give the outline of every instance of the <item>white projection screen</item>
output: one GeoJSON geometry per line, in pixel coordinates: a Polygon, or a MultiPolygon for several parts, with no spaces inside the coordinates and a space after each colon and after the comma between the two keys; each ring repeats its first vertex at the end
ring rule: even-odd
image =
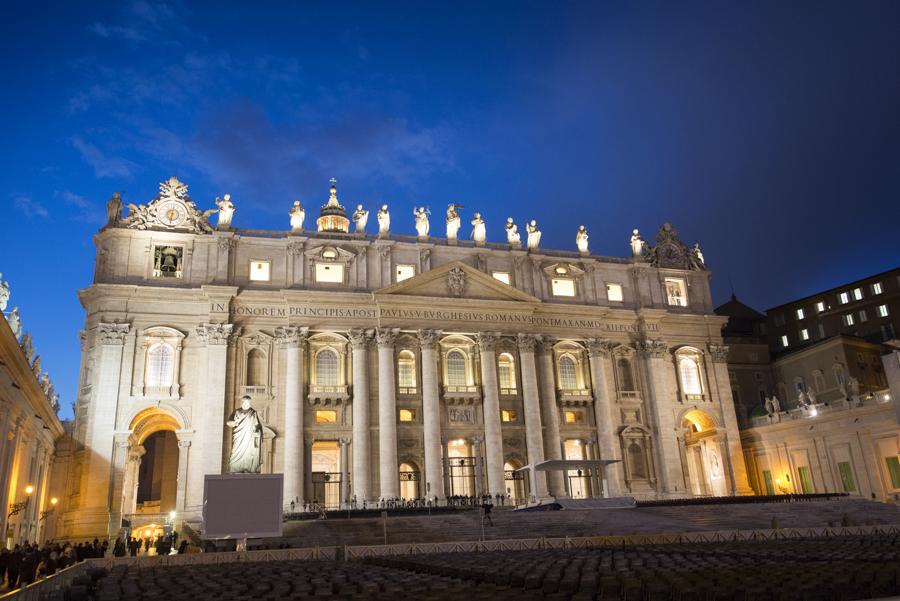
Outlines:
{"type": "Polygon", "coordinates": [[[283,474],[226,474],[224,475],[206,475],[204,483],[203,528],[202,537],[206,539],[232,539],[278,537],[282,535],[282,510],[283,474]]]}

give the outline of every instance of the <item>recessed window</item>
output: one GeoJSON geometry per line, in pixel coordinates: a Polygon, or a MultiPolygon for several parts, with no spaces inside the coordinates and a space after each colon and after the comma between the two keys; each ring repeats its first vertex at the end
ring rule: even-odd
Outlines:
{"type": "Polygon", "coordinates": [[[315,363],[316,371],[316,384],[319,386],[334,386],[338,385],[338,355],[333,349],[327,348],[318,352],[315,363]]]}
{"type": "Polygon", "coordinates": [[[316,423],[329,423],[333,424],[337,422],[337,412],[333,410],[316,410],[315,415],[316,423]]]}
{"type": "Polygon", "coordinates": [[[501,422],[517,422],[517,412],[513,410],[501,410],[501,422]]]}
{"type": "Polygon", "coordinates": [[[889,315],[888,305],[884,304],[883,305],[879,305],[877,308],[878,314],[880,317],[888,317],[889,315]]]}
{"type": "Polygon", "coordinates": [[[824,324],[820,323],[817,325],[818,335],[820,339],[825,337],[825,335],[824,324]]]}
{"type": "Polygon", "coordinates": [[[450,386],[467,386],[467,381],[466,365],[467,359],[463,352],[458,350],[452,350],[447,355],[447,376],[448,380],[447,384],[450,386]]]}
{"type": "Polygon", "coordinates": [[[251,281],[270,281],[270,275],[271,261],[251,261],[250,266],[250,272],[249,277],[251,281]]]}
{"type": "Polygon", "coordinates": [[[787,335],[782,335],[781,338],[781,343],[783,348],[787,348],[789,344],[787,335]]]}
{"type": "Polygon", "coordinates": [[[883,287],[881,283],[880,282],[876,282],[871,285],[871,288],[873,295],[878,295],[883,293],[883,287]]]}
{"type": "Polygon", "coordinates": [[[409,350],[403,350],[399,353],[398,360],[398,384],[401,394],[413,394],[416,390],[416,375],[415,356],[413,352],[409,350]]]}
{"type": "Polygon", "coordinates": [[[512,356],[508,353],[502,353],[498,359],[498,377],[501,394],[515,394],[516,390],[516,385],[514,369],[514,361],[512,356]]]}
{"type": "Polygon", "coordinates": [[[399,422],[416,422],[416,411],[413,409],[399,409],[399,422]]]}
{"type": "Polygon", "coordinates": [[[623,290],[621,284],[610,283],[606,283],[607,294],[608,300],[612,302],[623,302],[623,290]]]}
{"type": "Polygon", "coordinates": [[[702,387],[700,377],[700,371],[697,361],[691,357],[682,357],[679,362],[679,372],[683,393],[687,395],[698,395],[702,394],[702,387]]]}
{"type": "Polygon", "coordinates": [[[493,270],[492,275],[493,278],[502,282],[510,286],[510,275],[508,272],[494,271],[493,270]]]}
{"type": "Polygon", "coordinates": [[[855,323],[855,319],[853,315],[854,314],[845,314],[843,317],[844,325],[847,326],[853,326],[855,323]]]}
{"type": "Polygon", "coordinates": [[[862,289],[860,288],[854,288],[852,292],[854,300],[861,300],[863,297],[862,289]]]}
{"type": "Polygon", "coordinates": [[[404,265],[397,265],[395,269],[395,274],[396,282],[400,282],[411,278],[415,276],[415,266],[403,264],[404,265]]]}
{"type": "Polygon", "coordinates": [[[867,321],[867,314],[865,310],[860,310],[859,313],[859,319],[860,323],[863,323],[867,321]]]}
{"type": "Polygon", "coordinates": [[[671,278],[665,278],[665,284],[668,304],[672,306],[687,306],[687,299],[685,282],[681,279],[671,278]]]}
{"type": "Polygon", "coordinates": [[[151,346],[147,353],[147,365],[145,379],[147,387],[162,387],[171,386],[173,377],[174,367],[174,352],[171,346],[165,343],[160,342],[151,346]]]}
{"type": "Polygon", "coordinates": [[[774,321],[776,326],[784,326],[785,322],[785,316],[782,314],[776,314],[774,317],[774,321]]]}
{"type": "Polygon", "coordinates": [[[584,413],[580,411],[564,411],[564,422],[567,424],[580,424],[584,423],[584,413]]]}
{"type": "Polygon", "coordinates": [[[551,280],[552,294],[555,296],[575,297],[575,284],[574,280],[565,278],[556,278],[551,280]]]}
{"type": "Polygon", "coordinates": [[[577,369],[575,360],[568,355],[564,355],[558,360],[559,382],[560,388],[564,390],[574,390],[578,388],[577,379],[577,369]]]}
{"type": "Polygon", "coordinates": [[[826,309],[825,303],[822,301],[820,301],[815,304],[816,311],[820,313],[825,311],[826,309]]]}
{"type": "Polygon", "coordinates": [[[838,297],[840,304],[846,304],[850,302],[850,297],[848,292],[841,292],[838,297]]]}
{"type": "Polygon", "coordinates": [[[809,340],[809,334],[808,329],[805,328],[800,330],[800,339],[804,341],[809,340]]]}
{"type": "Polygon", "coordinates": [[[154,247],[154,260],[153,277],[162,278],[168,277],[179,278],[183,277],[183,248],[179,246],[172,246],[164,245],[154,247]]]}
{"type": "Polygon", "coordinates": [[[796,311],[796,316],[798,320],[801,320],[805,318],[805,313],[803,308],[798,308],[796,311]]]}
{"type": "Polygon", "coordinates": [[[317,263],[315,267],[315,272],[316,282],[325,283],[343,283],[344,279],[344,266],[339,264],[317,263]]]}

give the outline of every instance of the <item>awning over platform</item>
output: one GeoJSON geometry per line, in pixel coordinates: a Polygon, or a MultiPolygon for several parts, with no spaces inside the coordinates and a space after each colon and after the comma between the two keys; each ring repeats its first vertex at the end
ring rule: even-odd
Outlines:
{"type": "Polygon", "coordinates": [[[528,464],[514,471],[530,471],[532,468],[535,471],[558,471],[599,468],[604,468],[609,465],[620,462],[622,460],[585,460],[547,460],[539,462],[535,464],[528,464]]]}

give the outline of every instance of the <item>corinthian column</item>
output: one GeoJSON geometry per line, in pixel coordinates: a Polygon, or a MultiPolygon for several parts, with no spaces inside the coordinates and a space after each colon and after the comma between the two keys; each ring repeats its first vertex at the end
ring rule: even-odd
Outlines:
{"type": "Polygon", "coordinates": [[[418,335],[420,343],[422,368],[423,418],[424,449],[425,459],[425,497],[443,500],[446,494],[443,488],[441,456],[442,451],[441,446],[439,388],[437,365],[437,345],[439,337],[439,332],[435,330],[419,330],[418,335]]]}
{"type": "Polygon", "coordinates": [[[370,428],[369,409],[368,356],[367,351],[371,341],[371,332],[361,329],[353,329],[348,332],[352,349],[352,383],[353,389],[352,412],[352,458],[353,492],[361,506],[363,500],[372,500],[369,469],[370,461],[370,428]]]}
{"type": "Polygon", "coordinates": [[[349,507],[349,492],[350,488],[349,469],[349,455],[348,451],[351,440],[345,437],[339,438],[340,450],[340,508],[345,508],[349,507]]]}
{"type": "Polygon", "coordinates": [[[734,405],[727,368],[727,358],[729,347],[724,345],[709,344],[709,353],[712,360],[713,373],[717,388],[725,429],[725,438],[726,448],[730,458],[732,486],[731,494],[736,495],[753,495],[752,490],[749,485],[734,405]]]}
{"type": "Polygon", "coordinates": [[[665,495],[676,497],[685,494],[682,466],[673,408],[676,402],[674,384],[674,369],[666,343],[660,340],[645,340],[638,343],[638,350],[645,363],[649,392],[648,404],[652,413],[656,431],[655,442],[657,474],[661,496],[665,495]]]}
{"type": "MultiPolygon", "coordinates": [[[[610,369],[610,351],[617,345],[610,341],[591,339],[586,342],[589,348],[592,388],[594,403],[595,420],[597,425],[600,459],[607,460],[621,459],[617,437],[618,420],[613,405],[611,390],[612,375],[610,369]]],[[[621,464],[612,464],[603,469],[603,482],[605,497],[622,496],[621,464]]]]}
{"type": "Polygon", "coordinates": [[[286,365],[285,375],[284,454],[283,470],[284,474],[283,505],[288,508],[292,500],[303,501],[303,417],[304,410],[303,387],[303,373],[304,344],[309,329],[294,326],[276,327],[276,340],[285,351],[286,365]]]}
{"type": "MultiPolygon", "coordinates": [[[[540,410],[540,402],[535,360],[535,349],[537,340],[534,335],[518,334],[518,343],[521,371],[526,432],[527,461],[533,465],[544,460],[542,425],[540,410]]],[[[539,499],[547,498],[546,472],[534,472],[532,493],[539,499]]]]}
{"type": "Polygon", "coordinates": [[[399,498],[399,476],[398,471],[396,399],[394,345],[397,333],[395,329],[379,328],[376,333],[378,348],[379,384],[379,449],[380,471],[380,494],[383,499],[399,498]]]}
{"type": "MultiPolygon", "coordinates": [[[[553,351],[554,341],[549,338],[541,338],[540,343],[540,363],[542,388],[541,393],[542,417],[544,425],[544,438],[545,460],[558,460],[562,458],[559,425],[559,413],[557,403],[555,380],[555,371],[553,351]]],[[[556,497],[564,497],[566,493],[562,470],[547,472],[549,495],[556,497]]]]}
{"type": "Polygon", "coordinates": [[[505,494],[504,466],[500,417],[499,394],[494,347],[498,335],[490,333],[478,333],[476,339],[480,350],[483,396],[483,411],[485,431],[486,463],[488,479],[488,492],[492,497],[498,494],[505,494]]]}

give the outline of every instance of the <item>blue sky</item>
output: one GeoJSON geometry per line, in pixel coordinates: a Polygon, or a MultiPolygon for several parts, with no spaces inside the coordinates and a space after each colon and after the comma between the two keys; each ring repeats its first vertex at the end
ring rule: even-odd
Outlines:
{"type": "Polygon", "coordinates": [[[486,215],[489,239],[502,240],[505,217],[539,220],[547,247],[573,248],[576,227],[586,224],[594,253],[625,256],[631,228],[638,227],[649,240],[663,221],[672,221],[688,244],[699,240],[713,273],[714,299],[726,301],[732,282],[739,298],[761,309],[899,264],[900,6],[897,2],[605,3],[598,2],[388,3],[157,3],[136,1],[113,3],[22,3],[7,6],[0,28],[2,51],[0,210],[3,238],[0,268],[69,415],[78,372],[78,332],[85,319],[75,292],[90,284],[94,258],[92,236],[102,224],[105,199],[120,190],[127,202],[142,203],[155,196],[159,182],[174,174],[187,183],[197,204],[207,209],[215,196],[231,192],[238,228],[287,229],[287,210],[296,197],[312,208],[326,201],[328,179],[335,176],[344,205],[390,203],[396,231],[413,232],[412,206],[421,203],[440,213],[449,201],[486,215]]]}

